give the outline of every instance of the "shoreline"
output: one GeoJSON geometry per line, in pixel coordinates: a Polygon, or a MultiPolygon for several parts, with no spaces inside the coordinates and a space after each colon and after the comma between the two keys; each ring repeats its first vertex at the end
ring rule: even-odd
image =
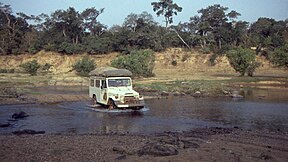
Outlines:
{"type": "MultiPolygon", "coordinates": [[[[19,93],[15,91],[14,93],[13,91],[11,96],[10,94],[6,95],[0,96],[0,106],[10,105],[33,104],[55,104],[63,102],[72,102],[85,101],[90,102],[90,98],[87,91],[87,94],[77,92],[77,90],[75,94],[67,93],[61,93],[57,92],[53,93],[49,92],[48,93],[42,92],[37,92],[37,94],[29,93],[19,93]]],[[[206,95],[205,93],[201,93],[200,91],[193,94],[181,92],[171,92],[152,90],[145,90],[136,88],[135,90],[139,92],[143,95],[145,99],[159,99],[163,98],[164,99],[172,96],[177,97],[192,97],[197,98],[201,97],[208,98],[231,98],[238,97],[238,93],[235,97],[231,91],[227,91],[223,90],[221,94],[215,95],[206,95]]],[[[249,88],[277,90],[286,91],[288,91],[288,88],[284,88],[276,86],[268,86],[261,88],[261,86],[251,86],[253,87],[248,86],[248,87],[249,88]]],[[[237,89],[242,89],[247,87],[239,86],[238,85],[237,89]]],[[[45,86],[45,88],[54,87],[55,89],[55,86],[49,86],[45,86]]],[[[56,86],[57,87],[73,87],[71,86],[56,86]]],[[[240,95],[239,97],[244,97],[240,95]]],[[[235,91],[238,92],[238,90],[235,91]]]]}
{"type": "Polygon", "coordinates": [[[195,129],[190,131],[180,132],[166,132],[158,134],[142,135],[114,133],[102,134],[87,134],[79,135],[75,134],[37,135],[0,135],[0,161],[19,161],[21,157],[21,161],[120,161],[192,161],[277,161],[288,161],[288,136],[287,132],[273,132],[244,130],[240,128],[217,128],[207,128],[195,129]]]}

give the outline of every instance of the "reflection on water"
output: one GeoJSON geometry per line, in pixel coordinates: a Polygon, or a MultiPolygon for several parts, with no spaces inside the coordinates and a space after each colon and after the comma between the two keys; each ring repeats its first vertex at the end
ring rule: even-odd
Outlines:
{"type": "Polygon", "coordinates": [[[240,93],[246,97],[244,99],[220,98],[204,98],[182,97],[170,97],[166,99],[154,99],[146,100],[146,111],[125,111],[109,113],[105,110],[98,111],[92,108],[87,107],[85,102],[74,102],[51,105],[24,105],[0,106],[0,122],[4,123],[8,121],[13,113],[19,111],[24,111],[31,115],[24,120],[14,121],[9,121],[13,127],[5,128],[0,128],[0,133],[10,133],[13,131],[25,129],[43,130],[47,133],[75,133],[79,134],[94,133],[126,132],[137,133],[154,133],[166,131],[177,131],[190,130],[194,128],[215,127],[215,126],[228,127],[232,127],[237,126],[242,128],[249,129],[280,131],[288,131],[288,99],[286,91],[280,90],[276,91],[264,90],[244,90],[240,93]]]}

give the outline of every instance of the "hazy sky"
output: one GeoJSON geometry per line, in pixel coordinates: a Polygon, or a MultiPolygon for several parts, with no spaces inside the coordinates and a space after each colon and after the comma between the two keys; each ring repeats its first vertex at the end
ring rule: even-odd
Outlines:
{"type": "MultiPolygon", "coordinates": [[[[100,15],[98,20],[102,23],[110,27],[114,24],[121,25],[124,21],[125,17],[131,13],[139,14],[143,11],[146,11],[154,16],[155,20],[163,24],[163,18],[156,16],[152,9],[151,2],[157,2],[160,0],[1,0],[2,3],[11,5],[12,9],[14,13],[19,12],[23,12],[28,15],[38,15],[42,13],[50,14],[54,11],[58,9],[62,9],[66,10],[69,7],[74,7],[78,11],[82,11],[87,8],[91,7],[95,7],[96,9],[105,8],[104,13],[100,15]]],[[[230,11],[235,10],[241,14],[238,20],[243,20],[247,21],[252,22],[256,21],[259,17],[264,17],[273,18],[277,20],[284,20],[288,18],[288,0],[174,0],[174,3],[176,3],[183,8],[183,11],[176,16],[174,16],[174,23],[177,24],[180,22],[188,22],[190,17],[198,14],[197,11],[202,8],[206,8],[207,6],[215,4],[219,4],[225,7],[228,7],[230,11]]]]}

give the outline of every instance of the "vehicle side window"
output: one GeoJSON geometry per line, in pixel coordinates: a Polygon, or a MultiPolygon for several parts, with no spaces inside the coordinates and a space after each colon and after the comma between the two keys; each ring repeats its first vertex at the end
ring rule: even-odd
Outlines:
{"type": "Polygon", "coordinates": [[[96,80],[96,87],[98,87],[99,89],[100,85],[100,80],[96,80]]]}
{"type": "Polygon", "coordinates": [[[93,87],[94,87],[94,79],[90,79],[90,86],[93,87]]]}
{"type": "Polygon", "coordinates": [[[107,88],[106,81],[107,80],[102,80],[102,86],[103,88],[107,88]]]}

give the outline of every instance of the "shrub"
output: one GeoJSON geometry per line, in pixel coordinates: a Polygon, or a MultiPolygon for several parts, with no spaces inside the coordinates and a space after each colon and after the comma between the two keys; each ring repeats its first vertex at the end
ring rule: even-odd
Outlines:
{"type": "Polygon", "coordinates": [[[108,38],[103,38],[93,37],[92,36],[85,38],[84,41],[85,50],[90,54],[105,54],[109,52],[113,51],[112,42],[111,38],[107,37],[108,38]]]}
{"type": "Polygon", "coordinates": [[[15,71],[15,69],[1,69],[0,67],[0,73],[14,73],[15,71]]]}
{"type": "Polygon", "coordinates": [[[41,67],[41,71],[42,70],[46,72],[48,72],[53,65],[49,64],[50,63],[46,63],[41,67]]]}
{"type": "Polygon", "coordinates": [[[269,58],[273,64],[277,65],[276,66],[288,68],[288,44],[284,45],[286,46],[279,47],[274,50],[274,52],[272,52],[269,56],[269,58]]]}
{"type": "Polygon", "coordinates": [[[204,47],[200,49],[200,53],[201,52],[204,54],[210,54],[211,53],[211,49],[208,47],[204,47]]]}
{"type": "Polygon", "coordinates": [[[84,57],[76,62],[73,66],[72,64],[73,71],[74,70],[81,76],[88,76],[89,72],[95,69],[96,67],[96,65],[93,59],[91,59],[87,56],[84,57]]]}
{"type": "Polygon", "coordinates": [[[171,64],[174,66],[177,66],[177,61],[176,60],[172,60],[171,64]]]}
{"type": "Polygon", "coordinates": [[[155,57],[154,52],[151,50],[135,50],[137,51],[132,51],[130,54],[119,56],[114,60],[112,61],[111,65],[114,67],[118,68],[122,68],[130,70],[133,74],[133,76],[138,76],[149,77],[154,76],[153,72],[155,57]]]}
{"type": "Polygon", "coordinates": [[[235,70],[237,72],[239,72],[243,77],[247,72],[248,76],[253,76],[253,74],[257,67],[261,64],[255,61],[256,55],[252,50],[245,48],[239,47],[234,49],[228,51],[227,57],[228,57],[230,64],[235,70]]]}
{"type": "Polygon", "coordinates": [[[58,50],[58,52],[68,54],[74,54],[83,52],[83,48],[81,44],[77,44],[65,42],[63,42],[59,45],[58,50]]]}
{"type": "Polygon", "coordinates": [[[20,67],[21,67],[23,68],[25,72],[29,73],[31,75],[36,75],[37,71],[41,66],[40,65],[37,61],[38,60],[31,60],[33,61],[29,61],[25,63],[20,65],[20,67]]]}

